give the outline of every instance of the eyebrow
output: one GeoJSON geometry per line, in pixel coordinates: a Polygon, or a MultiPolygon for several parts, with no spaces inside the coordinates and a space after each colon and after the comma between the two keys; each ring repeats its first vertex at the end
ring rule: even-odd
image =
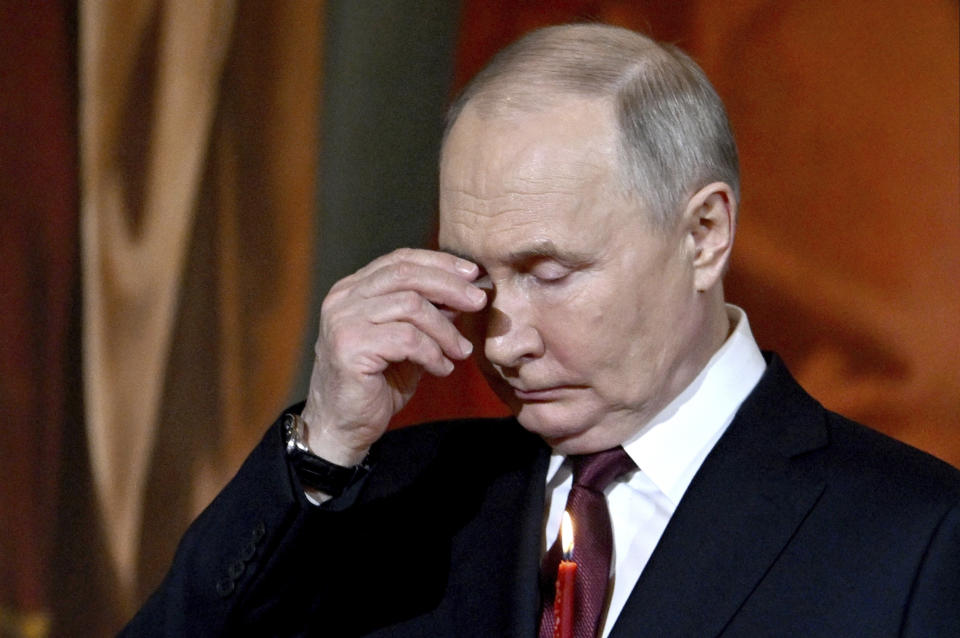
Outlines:
{"type": "MultiPolygon", "coordinates": [[[[559,249],[550,239],[544,239],[536,242],[531,246],[507,253],[500,261],[511,264],[517,264],[545,258],[552,259],[565,264],[574,266],[586,264],[593,261],[593,257],[587,253],[559,249]]],[[[441,250],[480,265],[478,261],[473,255],[441,246],[441,250]]]]}

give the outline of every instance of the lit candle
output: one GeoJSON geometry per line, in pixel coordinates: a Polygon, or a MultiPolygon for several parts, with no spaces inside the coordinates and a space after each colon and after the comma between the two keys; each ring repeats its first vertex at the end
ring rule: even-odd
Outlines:
{"type": "Polygon", "coordinates": [[[573,638],[574,625],[575,579],[577,564],[572,560],[573,546],[573,528],[571,519],[568,512],[564,511],[562,516],[561,527],[561,544],[563,552],[558,571],[554,609],[555,623],[554,638],[573,638]]]}

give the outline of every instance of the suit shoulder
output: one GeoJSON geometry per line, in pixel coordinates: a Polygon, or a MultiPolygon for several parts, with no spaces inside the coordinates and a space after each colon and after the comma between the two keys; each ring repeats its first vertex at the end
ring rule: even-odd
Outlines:
{"type": "Polygon", "coordinates": [[[829,429],[831,469],[836,475],[873,484],[881,494],[887,485],[902,497],[911,497],[918,502],[954,506],[960,505],[960,470],[928,453],[893,438],[885,434],[830,411],[825,411],[829,429]]]}
{"type": "Polygon", "coordinates": [[[743,420],[751,426],[740,433],[742,442],[749,440],[750,435],[768,427],[775,429],[774,439],[779,441],[781,451],[792,457],[799,456],[813,463],[807,468],[814,473],[820,464],[833,485],[852,498],[866,498],[892,506],[907,499],[915,503],[938,504],[938,510],[946,503],[956,505],[960,500],[960,471],[925,452],[827,409],[801,387],[792,376],[781,359],[773,353],[767,353],[768,368],[754,391],[741,408],[743,420]]]}

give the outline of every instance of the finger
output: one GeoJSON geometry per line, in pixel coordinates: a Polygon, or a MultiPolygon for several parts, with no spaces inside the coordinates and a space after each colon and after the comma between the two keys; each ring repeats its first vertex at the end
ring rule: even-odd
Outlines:
{"type": "Polygon", "coordinates": [[[413,362],[435,376],[448,376],[454,368],[454,364],[443,353],[439,345],[431,338],[410,323],[404,322],[393,322],[393,323],[378,325],[369,342],[365,356],[370,358],[371,372],[380,373],[391,363],[399,363],[405,361],[413,362]]]}
{"type": "Polygon", "coordinates": [[[463,359],[471,354],[473,347],[470,341],[463,337],[451,320],[431,302],[421,295],[413,291],[401,291],[367,300],[353,310],[356,314],[375,324],[384,324],[399,321],[405,321],[413,324],[422,332],[435,341],[448,358],[463,359]]]}
{"type": "Polygon", "coordinates": [[[461,277],[438,268],[405,262],[385,266],[372,272],[361,282],[357,283],[357,292],[366,298],[370,298],[402,291],[415,291],[435,304],[462,311],[476,311],[485,306],[487,299],[485,291],[461,277]]]}
{"type": "Polygon", "coordinates": [[[362,278],[383,267],[401,263],[408,263],[426,267],[437,268],[471,281],[479,275],[479,267],[472,262],[449,253],[432,250],[409,248],[400,248],[375,259],[354,274],[362,278]]]}
{"type": "Polygon", "coordinates": [[[448,321],[455,322],[460,316],[462,312],[452,309],[448,308],[444,306],[440,305],[441,306],[436,306],[438,310],[448,321]]]}

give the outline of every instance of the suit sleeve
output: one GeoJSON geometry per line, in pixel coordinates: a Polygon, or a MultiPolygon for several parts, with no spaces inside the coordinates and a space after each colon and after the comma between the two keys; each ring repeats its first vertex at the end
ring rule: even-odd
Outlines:
{"type": "Polygon", "coordinates": [[[282,444],[280,423],[276,422],[228,485],[192,524],[180,542],[170,570],[160,586],[122,632],[120,636],[213,636],[228,635],[231,626],[242,623],[241,615],[249,614],[249,599],[263,597],[256,590],[284,547],[297,535],[305,511],[313,506],[307,503],[287,463],[282,444]]]}
{"type": "Polygon", "coordinates": [[[902,633],[904,637],[928,638],[960,636],[960,502],[952,507],[941,521],[933,535],[914,583],[902,633]]]}

